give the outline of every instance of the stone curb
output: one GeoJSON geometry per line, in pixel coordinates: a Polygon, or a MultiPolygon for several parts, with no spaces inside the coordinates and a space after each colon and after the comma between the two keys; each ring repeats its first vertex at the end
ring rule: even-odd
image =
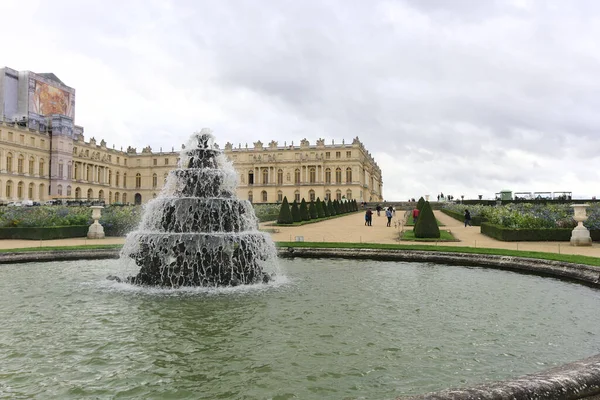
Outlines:
{"type": "Polygon", "coordinates": [[[119,258],[120,249],[96,249],[94,250],[67,250],[45,251],[12,252],[8,253],[0,253],[0,264],[7,264],[33,262],[40,262],[61,261],[99,259],[114,259],[119,258]]]}

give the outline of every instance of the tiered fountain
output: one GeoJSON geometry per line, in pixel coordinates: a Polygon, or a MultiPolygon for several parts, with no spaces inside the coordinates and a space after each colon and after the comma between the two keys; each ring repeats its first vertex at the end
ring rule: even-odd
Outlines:
{"type": "Polygon", "coordinates": [[[231,286],[269,281],[269,276],[263,268],[276,260],[276,250],[269,235],[258,231],[258,222],[250,201],[237,199],[235,194],[238,178],[232,164],[214,142],[214,138],[207,128],[192,136],[189,143],[181,152],[179,167],[169,173],[164,189],[158,197],[147,204],[138,230],[129,234],[121,255],[133,258],[140,269],[136,276],[129,277],[129,281],[134,284],[167,287],[196,286],[231,286]]]}

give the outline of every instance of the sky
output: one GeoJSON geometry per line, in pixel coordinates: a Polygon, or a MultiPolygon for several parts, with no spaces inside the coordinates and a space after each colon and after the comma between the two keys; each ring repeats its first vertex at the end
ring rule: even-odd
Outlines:
{"type": "Polygon", "coordinates": [[[0,15],[4,16],[0,29],[3,40],[0,66],[40,73],[52,72],[76,91],[75,123],[84,127],[86,141],[94,137],[118,148],[151,146],[153,150],[179,148],[192,133],[208,126],[219,144],[252,145],[255,141],[299,144],[304,137],[314,144],[318,138],[339,143],[358,137],[382,169],[384,200],[399,200],[436,194],[490,198],[505,188],[517,192],[572,192],[575,199],[600,195],[600,1],[592,0],[360,0],[131,0],[119,1],[57,0],[49,1],[1,0],[0,15]]]}

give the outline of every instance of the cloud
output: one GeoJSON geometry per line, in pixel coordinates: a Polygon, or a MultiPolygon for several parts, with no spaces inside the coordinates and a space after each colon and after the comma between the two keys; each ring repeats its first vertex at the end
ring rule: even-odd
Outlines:
{"type": "Polygon", "coordinates": [[[505,188],[520,191],[572,190],[575,196],[596,196],[598,150],[600,66],[600,2],[581,0],[569,2],[546,0],[480,1],[475,0],[331,1],[177,1],[86,2],[68,1],[2,1],[0,13],[26,15],[26,30],[21,19],[8,19],[0,29],[6,38],[19,31],[19,41],[7,41],[4,50],[7,67],[54,73],[77,90],[76,122],[85,127],[86,134],[119,146],[178,148],[192,132],[206,126],[213,128],[219,142],[250,143],[257,141],[299,142],[304,136],[314,143],[318,137],[340,141],[358,136],[382,167],[385,199],[402,199],[441,192],[472,198],[482,193],[486,198],[505,188]]]}

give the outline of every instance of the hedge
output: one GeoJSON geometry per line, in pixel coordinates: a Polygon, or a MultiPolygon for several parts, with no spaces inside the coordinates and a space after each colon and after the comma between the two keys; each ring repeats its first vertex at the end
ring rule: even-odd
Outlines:
{"type": "Polygon", "coordinates": [[[10,227],[0,228],[0,239],[19,239],[42,240],[60,239],[67,238],[87,237],[89,227],[87,225],[83,226],[73,226],[51,227],[10,227]]]}
{"type": "MultiPolygon", "coordinates": [[[[568,228],[542,229],[513,229],[501,226],[485,222],[481,224],[481,233],[485,235],[501,241],[570,241],[572,229],[568,228]]],[[[591,230],[590,235],[593,241],[600,241],[600,230],[591,230]]]]}
{"type": "MultiPolygon", "coordinates": [[[[445,209],[441,209],[440,211],[449,216],[453,218],[462,222],[464,222],[464,214],[456,212],[451,210],[445,209]]],[[[471,221],[471,225],[476,226],[481,226],[482,222],[486,222],[486,219],[481,216],[472,216],[471,221]]],[[[469,209],[466,206],[465,209],[469,209]]]]}

